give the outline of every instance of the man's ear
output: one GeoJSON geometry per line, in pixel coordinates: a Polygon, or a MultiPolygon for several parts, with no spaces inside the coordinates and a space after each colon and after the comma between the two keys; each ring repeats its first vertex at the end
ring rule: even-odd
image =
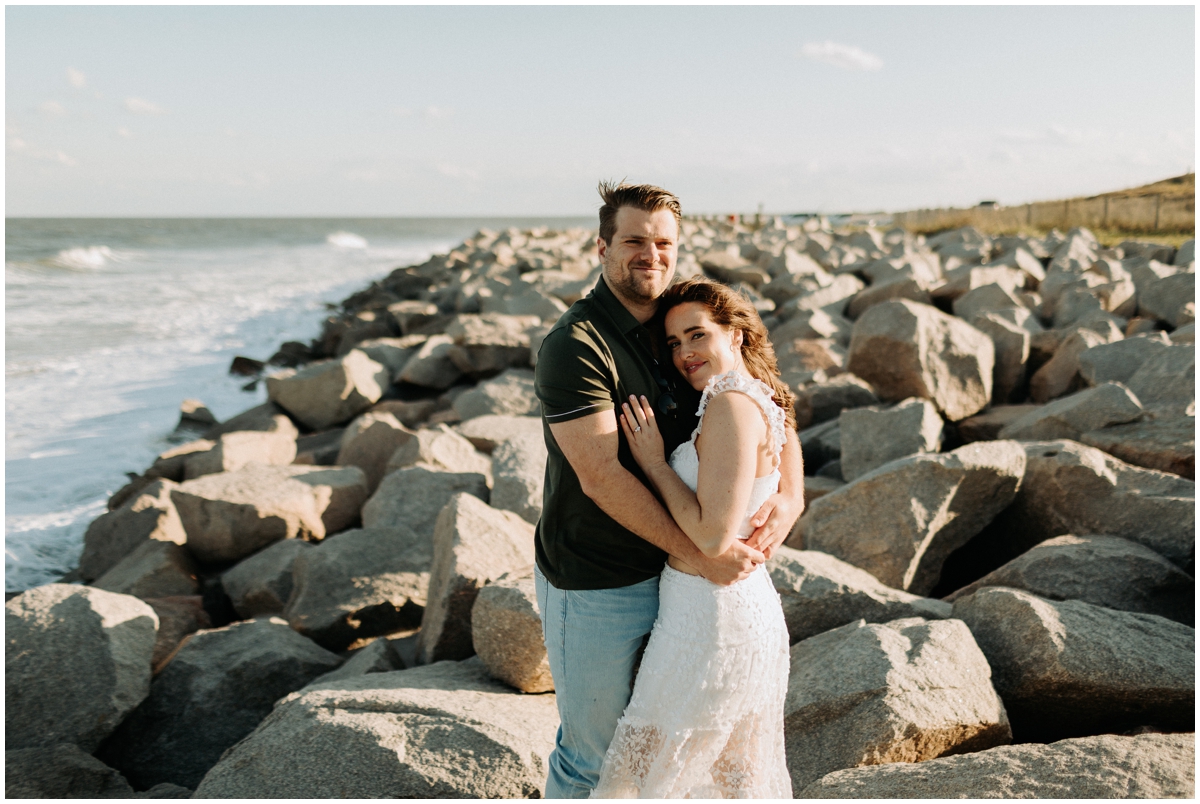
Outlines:
{"type": "Polygon", "coordinates": [[[596,242],[599,259],[603,260],[604,259],[606,251],[608,245],[602,237],[598,236],[596,242]]]}

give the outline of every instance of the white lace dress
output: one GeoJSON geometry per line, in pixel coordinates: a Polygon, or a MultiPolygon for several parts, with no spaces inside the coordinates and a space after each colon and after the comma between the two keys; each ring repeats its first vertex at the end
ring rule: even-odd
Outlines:
{"type": "MultiPolygon", "coordinates": [[[[792,790],[784,753],[783,710],[789,667],[789,642],[780,602],[765,566],[760,566],[746,580],[724,587],[666,566],[661,577],[659,611],[639,670],[630,703],[621,718],[604,762],[593,798],[792,798],[792,790]]],[[[785,441],[785,418],[766,384],[732,371],[713,379],[704,391],[699,408],[700,421],[690,441],[681,445],[670,457],[671,468],[695,491],[699,467],[695,444],[709,399],[726,390],[743,392],[759,403],[768,421],[776,457],[785,441]]],[[[778,487],[779,470],[756,480],[738,538],[750,536],[749,518],[778,487]]]]}

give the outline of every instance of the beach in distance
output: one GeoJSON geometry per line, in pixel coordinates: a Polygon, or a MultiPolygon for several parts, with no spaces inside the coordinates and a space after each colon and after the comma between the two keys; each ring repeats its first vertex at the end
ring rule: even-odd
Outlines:
{"type": "Polygon", "coordinates": [[[327,307],[399,266],[423,262],[434,252],[444,252],[480,228],[591,225],[591,218],[382,218],[84,219],[11,218],[6,221],[6,517],[5,590],[18,591],[57,579],[77,564],[86,526],[104,510],[107,498],[167,447],[183,398],[200,397],[221,421],[267,398],[263,386],[244,392],[248,380],[226,373],[233,356],[243,354],[265,359],[285,340],[307,341],[317,333],[327,307]]]}

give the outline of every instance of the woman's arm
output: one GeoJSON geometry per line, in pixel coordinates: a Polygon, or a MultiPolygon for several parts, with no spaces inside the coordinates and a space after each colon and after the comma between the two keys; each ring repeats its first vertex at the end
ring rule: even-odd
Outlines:
{"type": "Polygon", "coordinates": [[[752,491],[758,463],[758,450],[767,430],[758,404],[739,392],[726,392],[713,397],[706,407],[703,430],[698,440],[702,442],[697,490],[694,494],[667,463],[651,406],[644,399],[625,404],[622,425],[634,456],[663,499],[670,513],[680,528],[707,557],[723,554],[737,539],[737,530],[745,515],[752,491]]]}

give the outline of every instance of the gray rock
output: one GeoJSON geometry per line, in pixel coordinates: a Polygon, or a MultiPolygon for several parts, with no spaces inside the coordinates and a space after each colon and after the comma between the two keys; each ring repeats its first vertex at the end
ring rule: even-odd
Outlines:
{"type": "Polygon", "coordinates": [[[1130,378],[1127,385],[1138,397],[1144,407],[1159,416],[1176,415],[1194,415],[1195,393],[1195,346],[1191,344],[1177,344],[1170,347],[1149,358],[1130,378]]]}
{"type": "Polygon", "coordinates": [[[804,476],[804,500],[809,503],[845,485],[844,481],[832,478],[821,476],[804,476]]]}
{"type": "Polygon", "coordinates": [[[1147,282],[1138,291],[1138,315],[1158,319],[1173,327],[1179,326],[1195,321],[1195,274],[1191,272],[1181,272],[1147,282]]]}
{"type": "Polygon", "coordinates": [[[883,283],[874,284],[860,291],[850,300],[846,313],[849,318],[856,319],[869,308],[882,302],[897,299],[905,299],[924,304],[932,304],[927,284],[912,277],[901,276],[883,283]]]}
{"type": "Polygon", "coordinates": [[[1011,742],[1012,735],[1003,705],[992,686],[989,666],[967,627],[961,621],[908,618],[885,624],[868,624],[860,620],[793,645],[784,720],[787,762],[794,790],[801,790],[832,771],[860,766],[899,762],[919,762],[948,754],[976,751],[1011,742]]]}
{"type": "Polygon", "coordinates": [[[365,476],[368,495],[373,493],[386,473],[389,460],[396,451],[410,441],[416,435],[390,413],[382,412],[368,412],[354,420],[346,429],[342,437],[336,463],[343,466],[356,466],[362,470],[365,476]]]}
{"type": "Polygon", "coordinates": [[[486,501],[490,497],[485,476],[479,473],[460,473],[440,471],[426,466],[411,466],[392,472],[385,477],[376,492],[362,508],[363,528],[384,528],[403,523],[418,534],[431,539],[439,513],[455,494],[466,492],[486,501]]]}
{"type": "Polygon", "coordinates": [[[276,541],[287,538],[318,540],[353,523],[366,496],[366,482],[362,471],[355,467],[331,468],[293,465],[285,467],[251,464],[236,472],[205,476],[182,484],[171,491],[171,496],[187,534],[187,548],[202,563],[215,563],[239,560],[276,541]]]}
{"type": "Polygon", "coordinates": [[[97,756],[122,772],[134,785],[144,788],[167,782],[193,789],[226,750],[250,733],[271,711],[276,701],[341,663],[341,659],[293,631],[283,620],[275,617],[252,620],[194,634],[154,680],[148,697],[106,742],[97,756]]]}
{"type": "Polygon", "coordinates": [[[133,789],[120,773],[104,764],[73,744],[60,744],[45,747],[11,750],[5,751],[5,797],[9,799],[40,798],[58,799],[71,798],[130,798],[134,796],[133,789]]]}
{"type": "Polygon", "coordinates": [[[992,340],[994,351],[993,383],[992,404],[1004,404],[1024,395],[1024,382],[1031,349],[1031,334],[1028,329],[995,313],[982,313],[970,319],[970,324],[992,340]]]}
{"type": "Polygon", "coordinates": [[[844,273],[835,277],[829,285],[790,300],[785,306],[791,311],[799,312],[820,310],[831,316],[845,316],[849,301],[857,294],[864,289],[865,285],[861,280],[851,274],[844,273]]]}
{"type": "Polygon", "coordinates": [[[953,301],[952,309],[955,315],[968,321],[990,312],[1006,309],[1022,309],[1024,306],[1013,290],[1000,284],[992,283],[971,290],[953,301]]]}
{"type": "Polygon", "coordinates": [[[386,528],[370,528],[344,532],[297,556],[293,565],[293,591],[283,615],[295,630],[331,651],[342,651],[355,642],[419,625],[425,604],[433,548],[426,536],[420,536],[400,522],[386,528]]]}
{"type": "Polygon", "coordinates": [[[1003,699],[1017,739],[1037,741],[1125,730],[1146,724],[1173,730],[1188,729],[1194,725],[1195,630],[1187,626],[1155,615],[1120,611],[1074,600],[1053,602],[1014,588],[986,587],[955,601],[953,615],[967,624],[991,666],[995,687],[1003,699]]]}
{"type": "Polygon", "coordinates": [[[501,415],[485,415],[467,420],[454,426],[454,430],[471,442],[477,449],[487,454],[491,454],[497,445],[512,438],[528,436],[543,437],[543,425],[541,417],[501,415]]]}
{"type": "Polygon", "coordinates": [[[946,270],[947,282],[933,289],[932,295],[935,300],[947,300],[952,302],[964,296],[972,290],[996,284],[1011,292],[1023,287],[1028,280],[1026,274],[1020,270],[1007,265],[987,266],[974,266],[967,264],[946,270]]]}
{"type": "Polygon", "coordinates": [[[984,587],[1005,587],[1023,590],[1050,600],[1078,600],[1110,608],[1156,615],[1189,625],[1194,625],[1194,580],[1151,549],[1125,539],[1109,536],[1077,536],[1068,534],[1045,541],[994,571],[944,598],[950,602],[965,597],[984,587]]]}
{"type": "Polygon", "coordinates": [[[1174,265],[1184,267],[1195,263],[1195,240],[1193,239],[1183,243],[1178,249],[1175,255],[1174,261],[1174,265]]]}
{"type": "Polygon", "coordinates": [[[403,382],[428,388],[442,390],[450,387],[461,378],[463,373],[451,359],[450,354],[454,346],[453,339],[446,335],[432,335],[427,339],[395,378],[397,382],[403,382]]]}
{"type": "Polygon", "coordinates": [[[1195,340],[1195,322],[1175,328],[1171,333],[1171,339],[1172,343],[1190,343],[1194,344],[1195,340]]]}
{"type": "Polygon", "coordinates": [[[299,432],[288,416],[283,408],[269,401],[236,415],[225,422],[214,426],[205,432],[205,438],[214,441],[225,433],[243,431],[253,431],[287,433],[294,438],[299,437],[299,432]]]}
{"type": "Polygon", "coordinates": [[[839,418],[841,445],[840,457],[843,479],[851,481],[891,461],[914,454],[935,453],[940,450],[943,436],[943,422],[934,405],[927,400],[912,398],[887,408],[869,407],[841,411],[839,418]]]}
{"type": "Polygon", "coordinates": [[[482,382],[474,388],[461,394],[454,400],[453,408],[462,420],[488,415],[500,415],[521,416],[540,413],[540,405],[534,390],[534,375],[532,370],[511,368],[493,379],[482,382]]]}
{"type": "Polygon", "coordinates": [[[554,695],[524,695],[489,677],[481,661],[474,659],[390,673],[374,673],[308,690],[283,700],[254,733],[230,750],[205,778],[194,794],[200,798],[344,797],[357,798],[413,797],[486,798],[541,796],[559,722],[554,695]]]}
{"type": "Polygon", "coordinates": [[[372,673],[382,673],[405,669],[404,663],[397,654],[392,642],[386,638],[377,638],[357,650],[339,667],[314,679],[308,686],[329,685],[345,679],[355,678],[372,673]]]}
{"type": "Polygon", "coordinates": [[[196,452],[186,457],[184,471],[184,479],[193,479],[204,475],[235,471],[251,463],[257,463],[283,466],[292,463],[297,453],[296,437],[285,431],[236,431],[221,435],[210,450],[196,452]]]}
{"type": "Polygon", "coordinates": [[[468,658],[474,651],[471,636],[471,610],[480,588],[507,572],[528,567],[534,563],[534,527],[513,513],[495,509],[468,493],[459,493],[452,497],[438,516],[433,541],[433,562],[429,585],[428,598],[417,641],[417,652],[420,660],[426,664],[448,659],[468,658]]]}
{"type": "Polygon", "coordinates": [[[1105,338],[1089,330],[1084,329],[1072,333],[1063,340],[1054,352],[1053,357],[1039,368],[1030,379],[1030,395],[1034,402],[1043,403],[1084,386],[1084,382],[1080,375],[1080,357],[1082,353],[1094,347],[1107,342],[1105,338]]]}
{"type": "Polygon", "coordinates": [[[535,437],[512,438],[498,446],[492,456],[494,479],[490,505],[498,509],[512,511],[536,526],[542,510],[547,451],[544,440],[540,434],[535,437]]]}
{"type": "Polygon", "coordinates": [[[155,785],[146,791],[132,795],[132,798],[151,799],[191,799],[193,791],[187,788],[181,786],[168,783],[155,785]]]}
{"type": "Polygon", "coordinates": [[[1111,426],[1084,433],[1079,438],[1080,442],[1097,448],[1129,464],[1178,475],[1189,480],[1195,480],[1195,416],[1174,416],[1163,418],[1111,426]]]}
{"type": "Polygon", "coordinates": [[[293,463],[307,465],[332,466],[336,461],[342,438],[345,433],[346,428],[335,428],[330,430],[299,437],[296,442],[297,453],[293,463]]]}
{"type": "Polygon", "coordinates": [[[388,474],[400,468],[419,465],[451,472],[482,474],[490,480],[492,476],[492,461],[488,456],[477,451],[472,443],[444,424],[439,424],[433,427],[419,429],[413,438],[394,452],[388,461],[386,469],[388,474]]]}
{"type": "Polygon", "coordinates": [[[1145,734],[1133,737],[1109,734],[1050,743],[1003,746],[976,753],[939,758],[916,764],[898,763],[845,770],[832,773],[796,793],[797,798],[935,799],[980,798],[1100,799],[1105,798],[1193,798],[1195,786],[1195,747],[1193,734],[1145,734]]]}
{"type": "Polygon", "coordinates": [[[188,538],[169,494],[179,486],[168,480],[158,480],[153,482],[114,511],[103,514],[90,524],[84,536],[84,545],[79,565],[80,576],[85,580],[94,580],[109,570],[147,541],[152,540],[184,544],[188,538]]]}
{"type": "Polygon", "coordinates": [[[148,540],[93,583],[96,588],[119,594],[132,595],[139,598],[148,598],[195,594],[200,588],[197,568],[194,561],[186,549],[172,542],[148,540]]]}
{"type": "Polygon", "coordinates": [[[450,359],[461,372],[473,378],[491,377],[511,367],[527,366],[530,359],[530,340],[527,329],[538,324],[540,315],[506,315],[498,313],[487,313],[483,315],[466,314],[457,316],[447,327],[445,334],[454,339],[454,345],[447,353],[450,359]]]}
{"type": "Polygon", "coordinates": [[[504,575],[481,588],[472,609],[471,628],[474,649],[493,677],[527,693],[553,692],[554,688],[544,641],[532,572],[519,570],[504,575]]]}
{"type": "Polygon", "coordinates": [[[269,398],[313,430],[321,430],[347,422],[379,400],[390,383],[390,375],[384,366],[372,360],[361,351],[353,350],[340,359],[313,363],[299,370],[288,370],[268,377],[266,382],[269,398]]]}
{"type": "Polygon", "coordinates": [[[945,557],[971,539],[1014,500],[1025,472],[1025,450],[1015,441],[976,442],[942,455],[919,455],[892,461],[812,503],[801,517],[787,544],[826,552],[871,573],[884,584],[916,594],[928,593],[937,584],[945,557]]]}
{"type": "Polygon", "coordinates": [[[411,357],[428,338],[423,335],[412,335],[399,338],[387,337],[371,339],[359,342],[353,347],[365,354],[372,360],[384,366],[389,376],[393,377],[401,371],[411,357]]]}
{"type": "Polygon", "coordinates": [[[830,376],[837,375],[845,364],[846,352],[842,346],[832,339],[807,339],[799,338],[785,344],[781,343],[776,345],[777,362],[780,373],[784,375],[794,371],[825,371],[830,376]]]}
{"type": "Polygon", "coordinates": [[[957,428],[959,436],[964,442],[986,441],[998,439],[1001,430],[1010,423],[1039,408],[1037,405],[997,405],[985,412],[968,418],[958,423],[957,428]]]}
{"type": "Polygon", "coordinates": [[[507,297],[484,299],[481,308],[483,313],[498,312],[523,317],[534,316],[546,321],[554,322],[567,309],[567,305],[555,296],[541,291],[531,286],[520,283],[507,297]]]}
{"type": "Polygon", "coordinates": [[[1051,537],[1067,534],[1090,534],[1119,536],[1144,545],[1184,569],[1194,559],[1195,537],[1195,483],[1176,476],[1131,466],[1094,448],[1068,440],[1023,443],[1027,457],[1024,478],[1015,500],[996,523],[1018,549],[1027,549],[1051,537]]]}
{"type": "Polygon", "coordinates": [[[775,589],[779,593],[791,643],[797,642],[860,619],[870,622],[884,622],[907,617],[923,617],[929,619],[943,619],[950,616],[951,606],[943,601],[922,597],[885,586],[869,573],[825,553],[813,550],[798,550],[782,545],[767,563],[775,589]]]}
{"type": "Polygon", "coordinates": [[[844,373],[833,378],[797,389],[794,410],[798,425],[802,428],[838,417],[842,410],[878,404],[880,400],[869,383],[852,374],[844,373]]]}
{"type": "Polygon", "coordinates": [[[152,656],[152,674],[156,675],[170,660],[181,643],[190,635],[203,628],[212,628],[211,619],[203,606],[204,600],[202,595],[191,595],[151,598],[144,600],[153,609],[159,620],[159,624],[152,656]]]}
{"type": "Polygon", "coordinates": [[[949,420],[958,421],[985,408],[991,399],[994,350],[991,339],[969,325],[930,306],[900,300],[883,303],[871,308],[855,323],[849,350],[848,370],[871,383],[882,400],[897,401],[913,396],[930,399],[949,420]]]}
{"type": "Polygon", "coordinates": [[[1127,383],[1140,367],[1169,347],[1170,342],[1162,332],[1126,338],[1115,342],[1096,345],[1081,352],[1078,358],[1080,375],[1087,384],[1093,386],[1112,381],[1127,383]]]}
{"type": "Polygon", "coordinates": [[[189,460],[214,448],[218,442],[208,439],[198,439],[161,452],[154,462],[145,472],[145,477],[162,478],[181,483],[185,478],[186,466],[189,460]]]}
{"type": "Polygon", "coordinates": [[[797,434],[801,449],[804,463],[810,472],[814,467],[819,468],[831,461],[840,459],[841,442],[839,422],[841,418],[836,418],[808,427],[797,434]]]}
{"type": "Polygon", "coordinates": [[[293,586],[292,566],[295,560],[303,552],[314,548],[310,542],[294,539],[287,539],[272,544],[240,562],[221,576],[221,584],[239,617],[248,619],[258,616],[282,613],[292,592],[293,586]]]}
{"type": "Polygon", "coordinates": [[[51,583],[28,590],[5,603],[5,695],[6,749],[43,748],[67,742],[91,752],[148,695],[158,618],[151,607],[136,598],[87,587],[51,583]]]}
{"type": "Polygon", "coordinates": [[[438,306],[429,302],[417,300],[406,300],[389,305],[387,309],[389,317],[401,333],[406,336],[410,335],[415,330],[437,318],[439,314],[438,306]]]}
{"type": "Polygon", "coordinates": [[[1007,424],[998,434],[1001,439],[1031,440],[1078,439],[1082,433],[1116,424],[1122,424],[1140,419],[1144,413],[1137,398],[1122,383],[1108,382],[1096,387],[1079,391],[1038,408],[1007,424]]]}

